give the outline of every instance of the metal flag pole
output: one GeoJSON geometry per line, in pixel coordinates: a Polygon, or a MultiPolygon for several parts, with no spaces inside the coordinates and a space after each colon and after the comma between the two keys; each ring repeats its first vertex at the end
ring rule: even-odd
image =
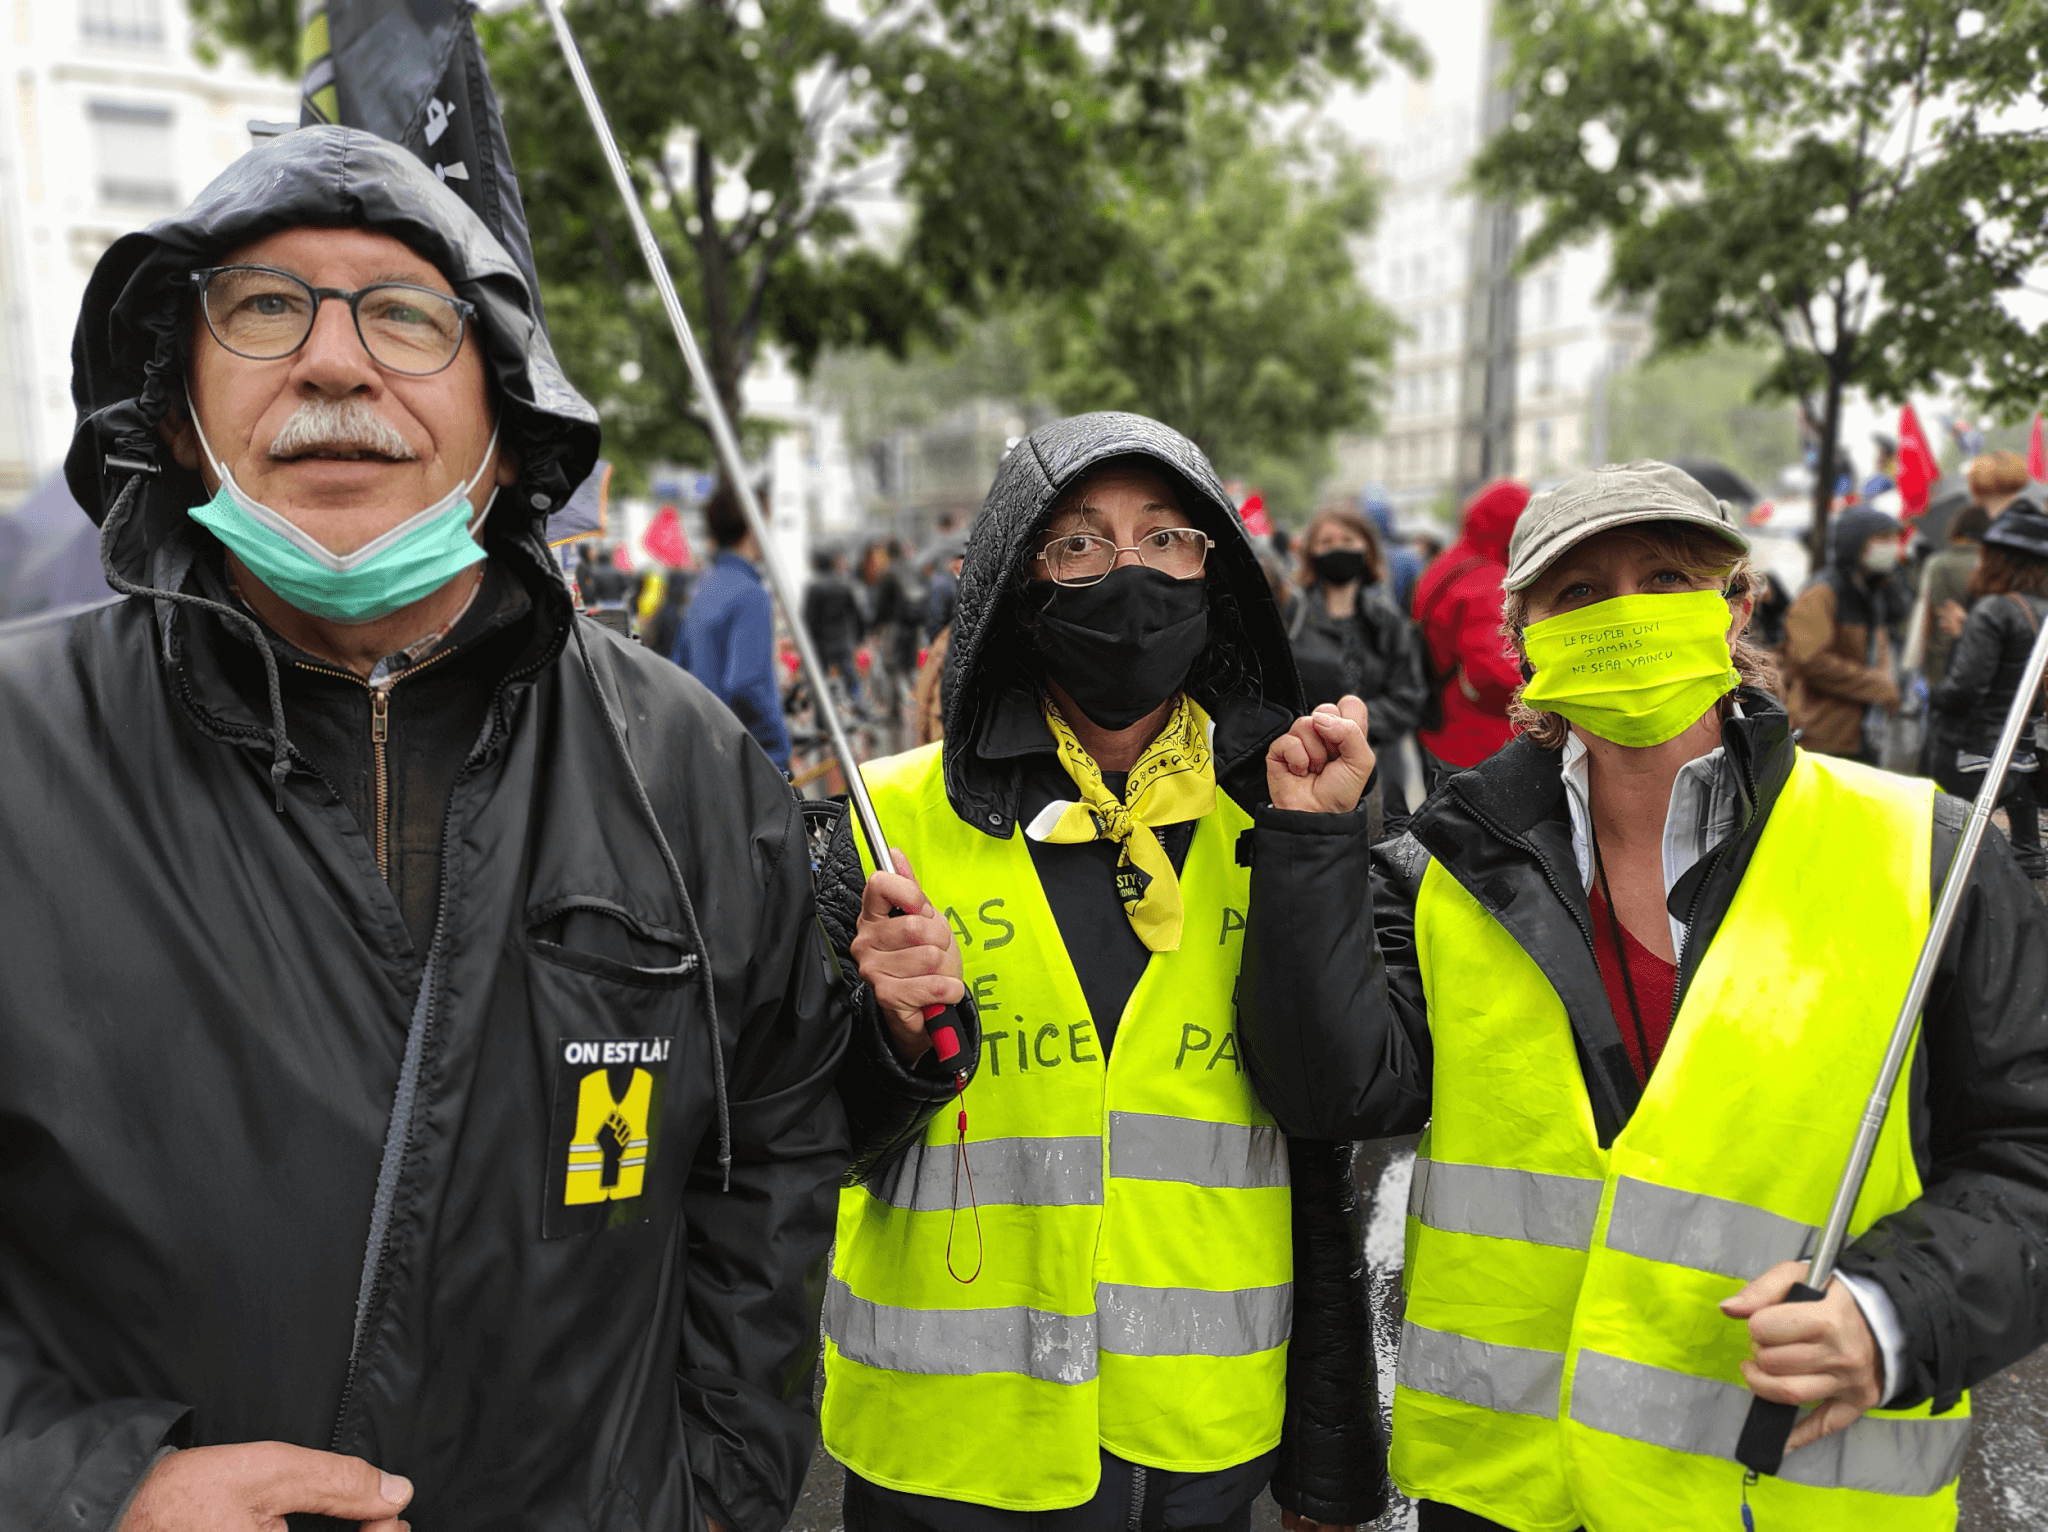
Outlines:
{"type": "MultiPolygon", "coordinates": [[[[878,870],[893,870],[887,839],[826,684],[826,674],[802,618],[796,594],[773,551],[769,529],[749,479],[736,432],[726,414],[601,103],[595,91],[560,0],[543,0],[561,51],[602,148],[640,248],[701,401],[727,482],[732,485],[758,547],[766,577],[791,631],[807,686],[845,780],[852,809],[878,870]]],[[[932,1027],[930,1034],[940,1061],[950,1061],[962,1048],[957,1031],[950,1026],[932,1027]]],[[[926,1009],[926,1021],[935,1020],[946,1008],[934,1005],[926,1009]]]]}
{"type": "MultiPolygon", "coordinates": [[[[2042,623],[2007,716],[1996,751],[1945,876],[1939,898],[1873,1090],[1863,1112],[1849,1158],[1811,1260],[1807,1280],[1794,1286],[1786,1302],[1814,1302],[1825,1296],[1886,1117],[1893,1092],[1909,1052],[1915,1026],[2007,772],[2048,663],[2048,622],[2042,623]]],[[[1753,1399],[1737,1446],[1736,1459],[1755,1474],[1776,1474],[1781,1466],[1788,1438],[1799,1415],[1798,1406],[1759,1399],[1753,1399]]]]}

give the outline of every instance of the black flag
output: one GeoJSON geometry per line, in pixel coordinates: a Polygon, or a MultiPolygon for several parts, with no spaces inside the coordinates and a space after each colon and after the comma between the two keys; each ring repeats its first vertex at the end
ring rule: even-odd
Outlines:
{"type": "Polygon", "coordinates": [[[473,208],[512,256],[529,283],[539,314],[539,287],[525,213],[495,96],[471,18],[477,8],[470,0],[303,0],[301,126],[332,122],[361,128],[410,149],[473,208]]]}

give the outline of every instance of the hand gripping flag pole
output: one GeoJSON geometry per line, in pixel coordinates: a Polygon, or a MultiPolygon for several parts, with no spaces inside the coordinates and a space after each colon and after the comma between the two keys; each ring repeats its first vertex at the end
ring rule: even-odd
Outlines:
{"type": "MultiPolygon", "coordinates": [[[[827,686],[825,672],[802,618],[796,594],[773,551],[769,529],[748,476],[738,440],[698,346],[664,258],[642,208],[638,193],[590,78],[560,0],[543,0],[560,48],[607,161],[639,245],[698,394],[727,481],[733,488],[758,546],[768,582],[784,614],[797,649],[805,681],[847,785],[853,811],[879,870],[893,868],[887,840],[827,686]]],[[[942,1063],[954,1059],[962,1045],[951,1025],[932,1028],[931,1039],[942,1063]]],[[[927,1007],[926,1020],[933,1021],[946,1007],[927,1007]]]]}
{"type": "MultiPolygon", "coordinates": [[[[1865,1107],[1842,1179],[1810,1262],[1807,1281],[1794,1285],[1787,1302],[1815,1302],[1825,1297],[1898,1080],[1909,1052],[1919,1015],[2007,771],[2041,683],[2044,664],[2048,664],[2048,622],[2040,628],[2004,724],[1998,746],[1954,854],[1871,1095],[1865,1107]]],[[[1751,1473],[1776,1475],[1782,1464],[1788,1438],[1799,1416],[1798,1406],[1754,1398],[1734,1455],[1751,1473]]]]}

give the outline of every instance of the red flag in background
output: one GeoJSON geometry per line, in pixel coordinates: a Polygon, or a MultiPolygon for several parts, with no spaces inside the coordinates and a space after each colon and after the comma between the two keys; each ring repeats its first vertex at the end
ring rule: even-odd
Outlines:
{"type": "Polygon", "coordinates": [[[1898,468],[1896,480],[1906,516],[1917,516],[1926,510],[1932,485],[1939,476],[1939,465],[1912,406],[1908,404],[1901,407],[1898,429],[1898,468]]]}
{"type": "Polygon", "coordinates": [[[2042,415],[2038,411],[2033,418],[2026,460],[2027,473],[2036,480],[2048,480],[2048,447],[2044,447],[2042,415]]]}
{"type": "Polygon", "coordinates": [[[675,505],[663,504],[642,537],[642,547],[663,565],[673,568],[689,568],[692,561],[688,540],[675,505]]]}
{"type": "Polygon", "coordinates": [[[1262,537],[1271,535],[1272,527],[1264,506],[1262,495],[1255,490],[1241,505],[1240,512],[1245,529],[1250,535],[1262,537]]]}

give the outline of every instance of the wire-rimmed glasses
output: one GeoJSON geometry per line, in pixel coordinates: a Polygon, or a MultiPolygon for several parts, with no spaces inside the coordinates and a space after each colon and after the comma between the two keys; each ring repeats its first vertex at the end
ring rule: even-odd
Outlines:
{"type": "Polygon", "coordinates": [[[251,360],[278,360],[298,350],[310,335],[321,301],[335,299],[348,303],[360,340],[372,359],[391,372],[414,376],[432,375],[446,369],[460,352],[467,326],[478,312],[472,304],[430,288],[405,283],[381,283],[353,291],[315,286],[288,272],[260,265],[233,265],[196,270],[191,275],[209,331],[226,350],[251,360]]]}
{"type": "Polygon", "coordinates": [[[1141,537],[1135,545],[1119,546],[1111,539],[1079,532],[1056,537],[1035,557],[1046,565],[1051,580],[1063,586],[1088,586],[1102,581],[1113,569],[1121,552],[1134,552],[1143,565],[1178,578],[1190,578],[1201,573],[1214,539],[1192,527],[1158,529],[1141,537]]]}

